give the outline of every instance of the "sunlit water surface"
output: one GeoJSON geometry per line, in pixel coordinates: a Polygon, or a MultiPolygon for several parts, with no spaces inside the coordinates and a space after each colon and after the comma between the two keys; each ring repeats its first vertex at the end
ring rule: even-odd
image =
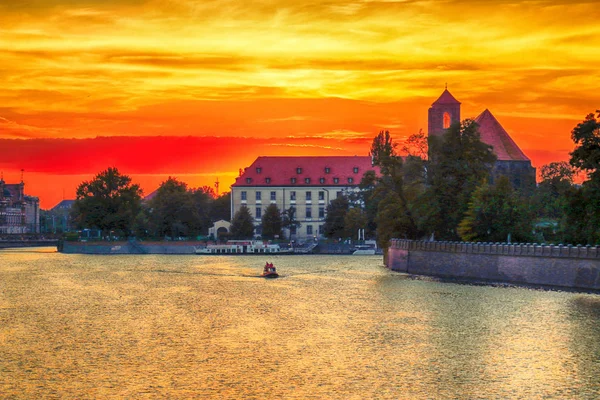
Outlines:
{"type": "Polygon", "coordinates": [[[428,279],[416,279],[384,269],[380,256],[276,256],[271,258],[282,275],[278,280],[257,278],[266,259],[256,257],[198,256],[96,256],[59,254],[47,249],[0,251],[0,398],[177,398],[286,399],[521,399],[546,398],[591,399],[600,397],[600,299],[599,295],[441,283],[428,279]]]}

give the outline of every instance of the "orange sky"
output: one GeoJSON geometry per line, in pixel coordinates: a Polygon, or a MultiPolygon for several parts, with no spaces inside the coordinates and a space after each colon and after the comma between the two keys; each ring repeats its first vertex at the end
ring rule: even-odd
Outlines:
{"type": "Polygon", "coordinates": [[[442,92],[446,81],[452,94],[463,103],[462,117],[474,117],[488,107],[537,167],[554,160],[566,160],[571,149],[570,130],[589,113],[600,108],[600,26],[593,17],[599,11],[594,1],[373,0],[312,2],[308,1],[170,0],[31,0],[23,2],[2,2],[0,8],[0,168],[7,182],[18,182],[23,168],[27,194],[39,196],[43,208],[52,207],[64,197],[73,199],[76,185],[111,165],[130,175],[149,193],[171,174],[193,186],[210,185],[218,178],[223,192],[231,184],[239,169],[249,165],[258,155],[342,155],[367,154],[372,137],[381,129],[389,129],[396,141],[427,127],[427,108],[442,92]]]}

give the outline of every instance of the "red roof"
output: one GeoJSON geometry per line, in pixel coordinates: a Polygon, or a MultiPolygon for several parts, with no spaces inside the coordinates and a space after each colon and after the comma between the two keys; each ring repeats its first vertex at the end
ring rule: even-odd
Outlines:
{"type": "Polygon", "coordinates": [[[342,187],[355,186],[359,184],[365,172],[369,170],[378,170],[378,168],[371,166],[371,156],[263,156],[256,159],[236,180],[232,186],[296,186],[300,187],[313,186],[338,186],[342,187]]]}
{"type": "Polygon", "coordinates": [[[446,88],[443,93],[441,95],[432,105],[441,104],[461,104],[446,88]]]}
{"type": "Polygon", "coordinates": [[[529,161],[529,159],[522,151],[488,109],[487,109],[474,119],[478,123],[481,141],[492,146],[499,161],[511,160],[514,161],[529,161]]]}

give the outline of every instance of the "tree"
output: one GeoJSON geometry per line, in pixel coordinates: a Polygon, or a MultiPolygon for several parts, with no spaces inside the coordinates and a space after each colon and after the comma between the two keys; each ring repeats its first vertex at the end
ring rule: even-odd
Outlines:
{"type": "Polygon", "coordinates": [[[282,216],[280,211],[275,204],[271,204],[266,208],[262,218],[262,234],[263,238],[271,239],[275,239],[275,237],[282,237],[282,216]]]}
{"type": "Polygon", "coordinates": [[[72,208],[72,214],[74,221],[79,228],[92,228],[101,230],[105,234],[114,231],[119,234],[127,235],[131,233],[133,222],[141,208],[141,197],[143,193],[138,184],[132,184],[131,178],[126,175],[121,175],[117,168],[111,168],[99,173],[90,181],[84,181],[77,188],[75,201],[72,208]]]}
{"type": "Polygon", "coordinates": [[[251,238],[253,236],[255,227],[253,218],[248,208],[244,205],[237,211],[232,220],[231,227],[231,233],[233,237],[241,239],[251,238]]]}
{"type": "Polygon", "coordinates": [[[231,192],[225,192],[213,200],[210,212],[210,216],[211,222],[215,222],[220,220],[231,221],[232,216],[231,213],[231,192]]]}
{"type": "Polygon", "coordinates": [[[348,199],[344,196],[340,196],[333,200],[327,207],[327,213],[324,225],[323,226],[323,232],[326,237],[331,238],[338,238],[345,237],[345,230],[344,219],[349,209],[349,204],[348,199]]]}
{"type": "Polygon", "coordinates": [[[587,179],[580,188],[571,188],[567,193],[567,205],[565,209],[565,215],[561,225],[564,232],[564,237],[567,242],[579,244],[595,244],[600,243],[600,111],[596,111],[598,115],[596,119],[593,114],[588,114],[583,122],[579,123],[573,130],[571,136],[576,146],[571,155],[570,164],[574,167],[587,173],[587,179]]]}
{"type": "Polygon", "coordinates": [[[150,209],[150,219],[155,230],[155,235],[160,236],[169,236],[173,238],[183,236],[196,234],[200,225],[198,211],[192,196],[192,192],[188,191],[186,182],[179,182],[176,178],[169,177],[166,181],[162,182],[157,191],[156,195],[149,201],[148,206],[150,209]]]}
{"type": "Polygon", "coordinates": [[[473,120],[466,120],[461,123],[456,123],[451,126],[442,137],[429,137],[429,157],[427,171],[427,188],[418,202],[422,216],[421,227],[428,234],[434,234],[438,239],[453,240],[458,239],[457,227],[462,220],[469,206],[469,202],[475,189],[489,180],[491,169],[496,159],[491,146],[481,142],[478,130],[478,126],[473,120]]]}
{"type": "Polygon", "coordinates": [[[349,209],[344,218],[344,237],[349,237],[358,238],[358,231],[361,229],[366,229],[367,223],[367,216],[365,212],[359,208],[355,207],[349,209]]]}
{"type": "Polygon", "coordinates": [[[487,184],[482,185],[474,191],[466,215],[460,223],[457,230],[462,240],[466,241],[507,242],[509,235],[511,241],[528,242],[532,240],[533,215],[529,211],[527,204],[518,197],[507,177],[503,176],[498,179],[496,184],[491,186],[487,184]]]}
{"type": "Polygon", "coordinates": [[[561,218],[567,203],[567,194],[570,190],[573,184],[575,171],[566,161],[548,163],[541,167],[541,176],[542,180],[538,185],[533,195],[532,200],[534,207],[538,212],[538,216],[542,218],[548,218],[557,220],[561,218]]]}
{"type": "Polygon", "coordinates": [[[302,225],[296,218],[296,208],[292,206],[285,210],[282,214],[282,229],[290,229],[290,237],[291,239],[292,232],[302,225]]]}
{"type": "Polygon", "coordinates": [[[371,193],[371,197],[368,202],[371,213],[377,203],[377,213],[375,217],[378,244],[384,248],[388,247],[389,238],[398,237],[417,238],[420,234],[417,221],[414,214],[414,208],[418,205],[415,201],[422,190],[423,168],[422,160],[417,157],[409,157],[411,168],[405,170],[402,158],[395,153],[395,145],[388,131],[381,131],[373,140],[370,153],[374,164],[380,168],[380,177],[366,177],[365,184],[376,183],[371,193]],[[388,223],[388,218],[401,223],[388,223]],[[407,174],[410,170],[411,174],[407,174]]]}
{"type": "Polygon", "coordinates": [[[420,129],[418,133],[410,135],[404,143],[402,151],[408,155],[413,157],[417,157],[423,160],[427,159],[428,149],[428,145],[427,138],[424,132],[420,129]]]}
{"type": "Polygon", "coordinates": [[[571,153],[570,164],[575,167],[588,173],[589,179],[600,182],[600,110],[597,110],[598,115],[598,119],[595,118],[593,113],[588,114],[583,122],[579,123],[573,130],[571,136],[576,146],[573,152],[571,153]]]}

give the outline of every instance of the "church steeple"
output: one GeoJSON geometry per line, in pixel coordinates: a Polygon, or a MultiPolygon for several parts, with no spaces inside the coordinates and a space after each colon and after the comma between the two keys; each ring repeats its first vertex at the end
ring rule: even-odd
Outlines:
{"type": "Polygon", "coordinates": [[[443,134],[445,129],[449,128],[452,123],[460,122],[460,107],[461,103],[449,92],[446,84],[446,88],[437,100],[432,105],[429,109],[428,118],[428,136],[438,136],[443,134]]]}

